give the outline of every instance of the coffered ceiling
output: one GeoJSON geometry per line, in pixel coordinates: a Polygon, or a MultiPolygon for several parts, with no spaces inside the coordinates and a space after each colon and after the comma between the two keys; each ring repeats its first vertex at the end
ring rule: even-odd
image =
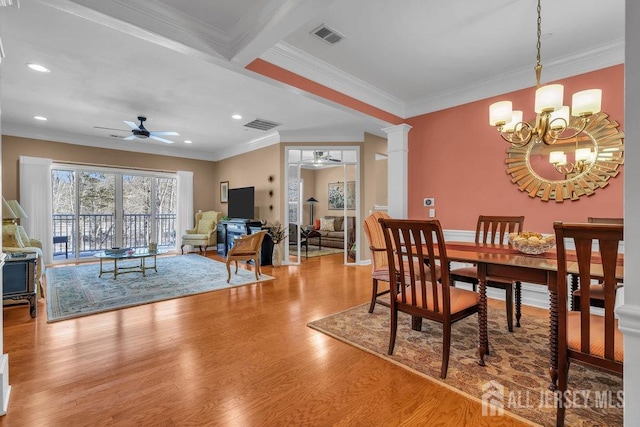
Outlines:
{"type": "MultiPolygon", "coordinates": [[[[246,66],[259,58],[404,119],[405,118],[535,85],[536,0],[437,1],[433,0],[188,0],[20,0],[20,7],[0,7],[0,35],[5,54],[0,67],[2,103],[2,133],[94,146],[216,160],[280,141],[360,141],[364,132],[385,136],[381,129],[390,124],[247,70],[246,66]],[[167,137],[173,144],[150,140],[122,140],[132,134],[123,120],[136,122],[139,115],[147,116],[147,130],[177,131],[180,135],[167,137]],[[311,33],[323,23],[345,37],[333,46],[311,33]],[[281,124],[267,132],[243,126],[258,118],[281,124]],[[28,62],[47,66],[51,73],[37,73],[25,67],[28,62]],[[48,121],[34,121],[34,115],[46,116],[48,121]],[[231,119],[232,114],[242,114],[242,120],[231,119]]],[[[624,0],[542,0],[542,43],[543,83],[624,62],[624,0]]]]}

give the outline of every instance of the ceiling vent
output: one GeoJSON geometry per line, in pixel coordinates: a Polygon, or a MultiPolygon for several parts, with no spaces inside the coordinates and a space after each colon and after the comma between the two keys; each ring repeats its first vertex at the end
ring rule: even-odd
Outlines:
{"type": "Polygon", "coordinates": [[[330,44],[335,44],[342,40],[345,37],[340,34],[334,30],[324,24],[314,29],[311,33],[318,37],[324,41],[330,44]]]}
{"type": "Polygon", "coordinates": [[[246,127],[265,131],[270,130],[276,127],[281,125],[281,123],[272,122],[270,121],[258,118],[244,125],[246,127]]]}

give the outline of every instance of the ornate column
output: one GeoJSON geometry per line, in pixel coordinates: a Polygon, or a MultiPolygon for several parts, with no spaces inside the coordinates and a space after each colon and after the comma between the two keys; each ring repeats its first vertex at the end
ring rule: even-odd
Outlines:
{"type": "Polygon", "coordinates": [[[387,134],[388,174],[388,213],[391,217],[401,219],[407,218],[408,210],[408,133],[411,128],[407,123],[381,129],[387,134]]]}

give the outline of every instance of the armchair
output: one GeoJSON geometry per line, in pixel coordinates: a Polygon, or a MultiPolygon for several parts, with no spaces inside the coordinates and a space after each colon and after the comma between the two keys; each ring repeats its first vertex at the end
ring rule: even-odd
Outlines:
{"type": "Polygon", "coordinates": [[[263,240],[266,234],[266,229],[252,234],[241,236],[236,239],[233,246],[228,253],[226,261],[226,266],[228,274],[227,282],[229,283],[231,279],[231,271],[230,266],[231,262],[235,262],[235,272],[237,275],[238,267],[238,261],[254,261],[255,269],[255,276],[257,281],[261,273],[260,264],[260,251],[263,240]]]}
{"type": "Polygon", "coordinates": [[[204,254],[205,257],[207,247],[217,245],[217,225],[222,218],[222,213],[215,211],[207,211],[205,212],[199,212],[195,214],[195,227],[189,230],[182,236],[181,253],[184,254],[183,249],[185,245],[197,246],[204,254]]]}
{"type": "Polygon", "coordinates": [[[2,245],[2,251],[6,253],[18,252],[33,253],[37,253],[36,269],[37,296],[42,297],[45,295],[42,283],[42,279],[45,269],[43,261],[42,242],[37,239],[30,238],[22,226],[14,224],[3,224],[2,245]]]}

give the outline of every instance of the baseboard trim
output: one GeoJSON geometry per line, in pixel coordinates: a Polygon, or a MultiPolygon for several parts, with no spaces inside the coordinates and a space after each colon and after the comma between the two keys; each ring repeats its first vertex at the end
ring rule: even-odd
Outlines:
{"type": "Polygon", "coordinates": [[[8,354],[2,354],[0,362],[0,390],[1,394],[0,398],[2,405],[0,409],[0,416],[3,416],[7,414],[8,410],[9,399],[11,390],[11,386],[9,384],[9,373],[8,354]]]}

